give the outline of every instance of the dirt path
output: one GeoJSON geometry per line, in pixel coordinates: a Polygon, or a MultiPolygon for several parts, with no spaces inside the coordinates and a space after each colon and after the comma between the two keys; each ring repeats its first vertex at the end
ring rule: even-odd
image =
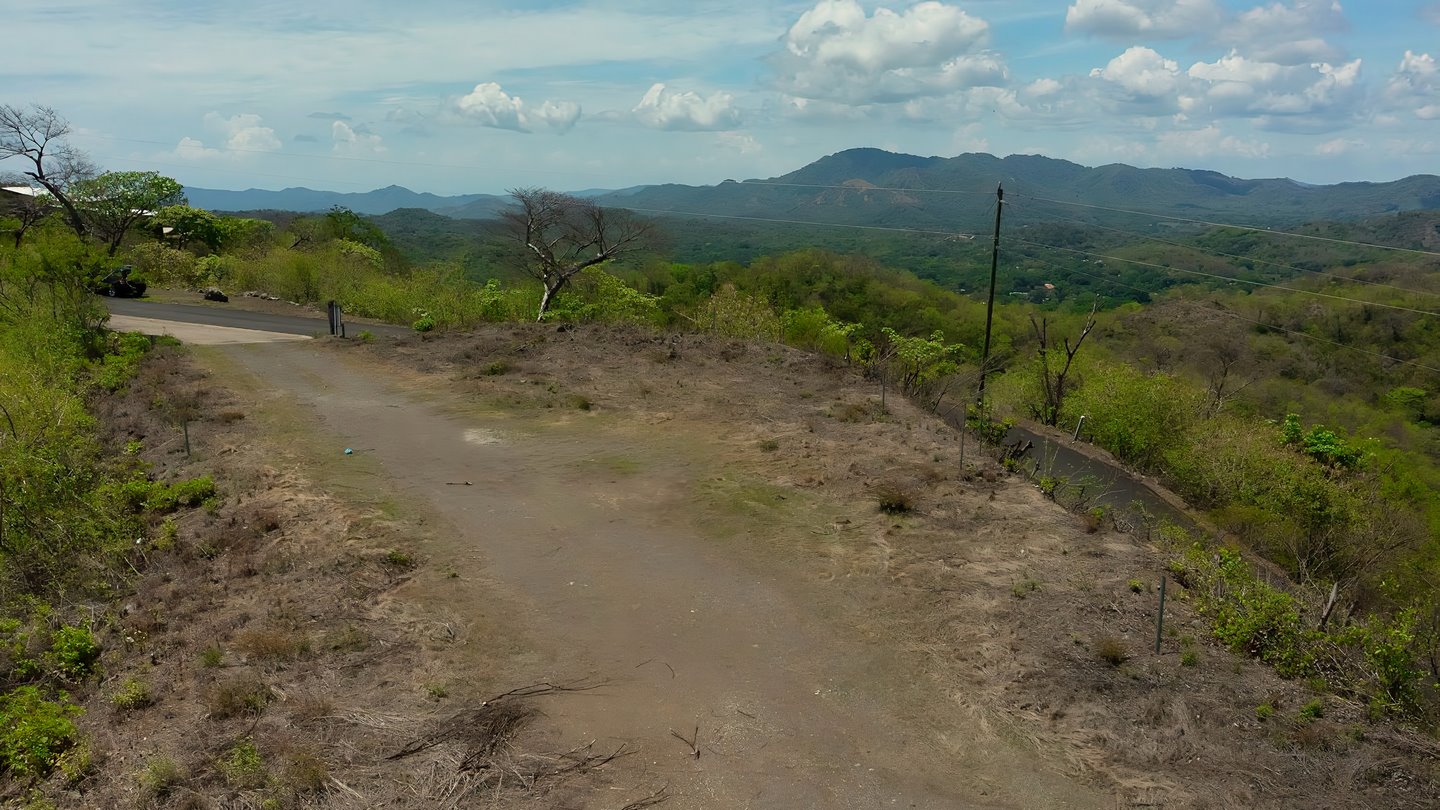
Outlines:
{"type": "MultiPolygon", "coordinates": [[[[855,632],[865,605],[845,604],[844,594],[816,597],[786,550],[756,555],[754,548],[786,543],[785,528],[735,522],[738,539],[705,524],[727,521],[725,509],[705,507],[695,494],[726,480],[709,439],[660,423],[640,424],[578,409],[540,419],[475,406],[446,391],[318,345],[274,344],[215,349],[269,386],[283,408],[295,405],[318,422],[341,464],[345,446],[379,463],[376,490],[428,518],[435,538],[418,547],[427,565],[397,596],[461,627],[447,666],[487,672],[513,685],[548,679],[602,678],[605,687],[545,704],[546,730],[560,740],[639,751],[614,770],[612,790],[631,791],[670,785],[670,808],[1103,807],[1110,799],[1049,770],[1037,754],[1009,741],[926,679],[897,646],[855,632]],[[487,626],[523,636],[527,650],[488,649],[487,626]],[[698,758],[672,731],[691,738],[698,727],[698,758]]],[[[565,807],[618,807],[612,797],[571,797],[565,807]]]]}

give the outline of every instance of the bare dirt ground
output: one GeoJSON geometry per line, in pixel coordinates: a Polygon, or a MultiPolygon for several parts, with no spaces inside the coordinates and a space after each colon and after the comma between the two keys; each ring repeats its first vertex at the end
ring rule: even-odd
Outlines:
{"type": "Polygon", "coordinates": [[[822,359],[778,347],[587,328],[505,327],[439,338],[211,347],[154,365],[108,416],[117,443],[142,436],[161,475],[216,473],[227,498],[218,509],[184,517],[173,548],[160,551],[109,638],[108,676],[83,723],[93,738],[95,775],[62,793],[62,806],[216,806],[682,808],[1009,807],[1434,807],[1437,745],[1419,733],[1363,722],[1360,707],[1324,697],[1322,718],[1300,718],[1309,690],[1212,646],[1175,585],[1160,655],[1153,654],[1155,583],[1163,561],[1144,538],[1089,525],[971,451],[963,466],[952,430],[893,397],[882,414],[874,385],[822,359]],[[190,397],[202,403],[195,458],[187,462],[147,403],[190,397]],[[121,712],[105,703],[127,677],[153,684],[154,704],[121,712]],[[914,502],[908,513],[881,513],[876,494],[888,490],[914,502]],[[253,744],[260,770],[236,766],[242,745],[253,744]]]}

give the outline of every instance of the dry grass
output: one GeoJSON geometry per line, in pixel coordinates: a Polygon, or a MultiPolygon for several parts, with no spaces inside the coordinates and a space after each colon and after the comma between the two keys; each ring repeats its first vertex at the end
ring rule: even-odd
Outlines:
{"type": "Polygon", "coordinates": [[[1117,667],[1125,663],[1130,657],[1128,650],[1122,640],[1112,635],[1104,635],[1095,639],[1093,645],[1093,652],[1099,660],[1113,667],[1117,667]]]}
{"type": "Polygon", "coordinates": [[[305,635],[297,631],[277,628],[255,628],[245,630],[237,634],[231,646],[235,650],[252,659],[267,663],[292,662],[310,651],[310,641],[305,635]]]}

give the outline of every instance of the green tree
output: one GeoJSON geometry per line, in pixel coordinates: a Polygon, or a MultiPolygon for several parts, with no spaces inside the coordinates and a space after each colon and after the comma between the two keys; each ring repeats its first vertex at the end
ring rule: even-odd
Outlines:
{"type": "Polygon", "coordinates": [[[224,244],[227,230],[221,217],[209,211],[184,205],[168,205],[158,210],[151,219],[154,225],[172,229],[170,237],[176,240],[184,247],[191,248],[196,245],[203,245],[212,251],[218,252],[224,244]]]}
{"type": "Polygon", "coordinates": [[[74,198],[92,232],[107,245],[107,255],[113,256],[132,226],[144,219],[151,217],[167,206],[180,205],[186,202],[183,186],[175,180],[151,171],[127,171],[123,172],[108,172],[77,183],[74,189],[74,198]]]}

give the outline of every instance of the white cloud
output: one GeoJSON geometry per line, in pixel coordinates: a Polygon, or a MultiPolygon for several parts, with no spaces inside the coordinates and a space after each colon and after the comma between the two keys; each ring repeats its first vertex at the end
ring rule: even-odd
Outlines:
{"type": "Polygon", "coordinates": [[[720,132],[715,135],[717,145],[723,149],[730,150],[743,156],[752,156],[763,152],[763,146],[752,136],[746,133],[728,132],[720,132]]]}
{"type": "Polygon", "coordinates": [[[1336,62],[1345,59],[1344,52],[1320,36],[1324,33],[1343,31],[1346,27],[1343,9],[1338,0],[1294,0],[1289,3],[1277,2],[1255,7],[1242,13],[1221,30],[1218,40],[1227,43],[1255,59],[1289,65],[1301,65],[1316,62],[1336,62]]]}
{"type": "Polygon", "coordinates": [[[1065,30],[1120,39],[1132,39],[1142,36],[1154,38],[1182,38],[1212,29],[1221,19],[1221,12],[1215,0],[1077,0],[1067,9],[1065,30]]]}
{"type": "Polygon", "coordinates": [[[784,37],[785,51],[777,60],[779,86],[790,96],[862,104],[904,101],[919,97],[942,95],[972,87],[1001,84],[1009,75],[1001,56],[984,50],[989,35],[989,24],[952,5],[934,1],[920,2],[901,12],[880,6],[869,16],[857,0],[821,0],[794,23],[784,37]]]}
{"type": "Polygon", "coordinates": [[[1209,157],[1215,155],[1255,158],[1267,157],[1270,153],[1270,144],[1262,142],[1242,139],[1232,135],[1225,135],[1217,125],[1212,125],[1194,130],[1175,130],[1160,134],[1156,140],[1158,150],[1163,153],[1191,160],[1197,157],[1209,157]]]}
{"type": "Polygon", "coordinates": [[[1197,81],[1194,89],[1198,95],[1191,109],[1219,116],[1310,116],[1318,119],[1333,118],[1338,122],[1354,117],[1363,99],[1364,89],[1360,83],[1362,62],[1358,59],[1337,65],[1318,63],[1301,66],[1291,66],[1251,59],[1233,52],[1212,63],[1200,62],[1189,68],[1188,75],[1197,81]]]}
{"type": "Polygon", "coordinates": [[[1172,95],[1178,88],[1182,77],[1177,62],[1163,58],[1158,52],[1144,46],[1134,46],[1113,59],[1103,68],[1092,69],[1090,77],[1102,79],[1118,87],[1131,97],[1141,99],[1154,99],[1172,95]]]}
{"type": "Polygon", "coordinates": [[[332,124],[332,152],[337,155],[352,157],[358,157],[382,154],[387,151],[380,136],[364,131],[358,131],[344,121],[336,120],[332,124]]]}
{"type": "Polygon", "coordinates": [[[635,120],[649,127],[666,130],[706,131],[734,130],[740,126],[742,116],[734,105],[734,96],[727,92],[716,92],[707,97],[691,91],[679,92],[670,91],[664,83],[654,83],[632,111],[635,120]]]}
{"type": "Polygon", "coordinates": [[[1336,157],[1348,154],[1366,147],[1366,142],[1358,139],[1344,138],[1337,138],[1321,143],[1315,147],[1315,154],[1327,157],[1336,157]]]}
{"type": "Polygon", "coordinates": [[[1417,53],[1407,50],[1395,72],[1389,78],[1384,91],[1384,98],[1390,108],[1398,112],[1407,112],[1422,120],[1440,120],[1440,66],[1434,58],[1426,53],[1417,53]]]}
{"type": "Polygon", "coordinates": [[[188,136],[182,137],[172,153],[176,157],[192,161],[221,159],[240,160],[248,154],[273,152],[281,149],[283,144],[272,128],[264,126],[261,116],[254,114],[238,114],[227,118],[216,112],[209,112],[203,118],[203,124],[206,130],[217,135],[224,145],[218,147],[206,146],[204,141],[188,136]]]}
{"type": "Polygon", "coordinates": [[[457,100],[454,107],[463,118],[487,127],[530,133],[537,124],[547,126],[559,132],[565,132],[574,127],[581,114],[581,106],[572,102],[545,101],[537,108],[529,109],[520,97],[508,95],[498,83],[488,82],[476,85],[473,91],[457,100]]]}

